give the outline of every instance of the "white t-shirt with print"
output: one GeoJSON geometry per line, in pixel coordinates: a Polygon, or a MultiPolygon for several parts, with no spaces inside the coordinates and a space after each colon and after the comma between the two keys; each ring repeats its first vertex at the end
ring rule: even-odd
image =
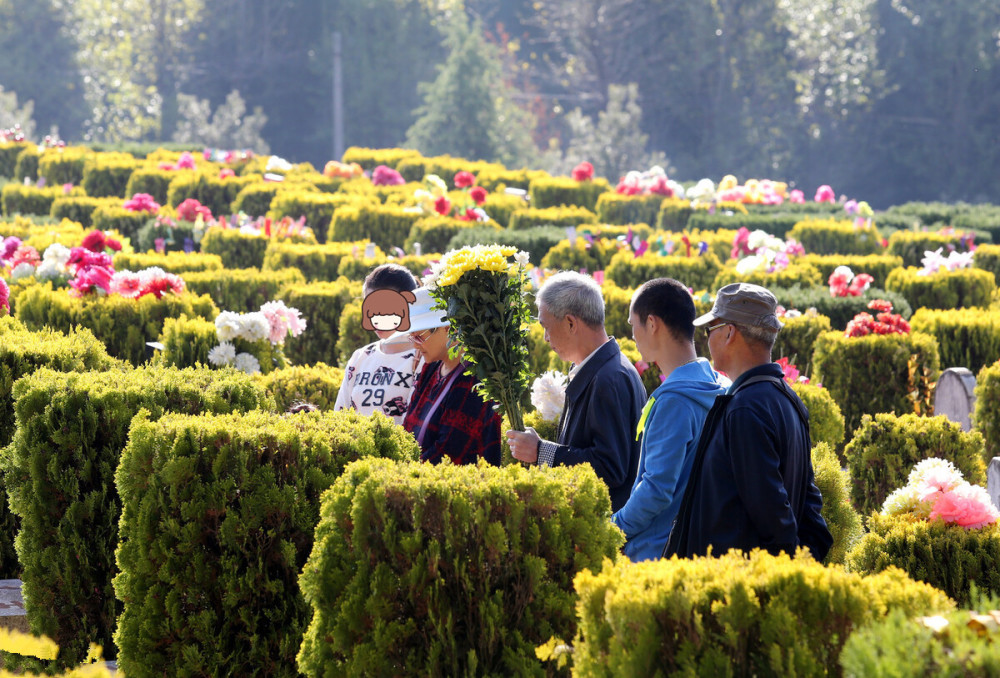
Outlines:
{"type": "Polygon", "coordinates": [[[416,379],[423,365],[418,352],[412,347],[400,353],[387,353],[382,349],[381,342],[375,342],[355,351],[348,362],[335,406],[335,410],[354,409],[367,416],[378,410],[398,423],[402,424],[416,379]]]}

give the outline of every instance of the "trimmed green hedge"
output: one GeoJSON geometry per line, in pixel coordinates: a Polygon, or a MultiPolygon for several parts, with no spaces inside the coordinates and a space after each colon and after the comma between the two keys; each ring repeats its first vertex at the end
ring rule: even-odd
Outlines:
{"type": "Polygon", "coordinates": [[[839,450],[843,444],[845,436],[845,421],[840,408],[827,389],[817,384],[811,383],[797,382],[792,384],[792,388],[804,403],[809,413],[809,420],[810,436],[814,445],[825,443],[835,450],[839,450]]]}
{"type": "Polygon", "coordinates": [[[18,182],[23,182],[26,178],[33,182],[37,180],[38,176],[38,165],[41,155],[37,148],[34,144],[31,144],[18,154],[15,166],[14,179],[18,182]]]}
{"type": "Polygon", "coordinates": [[[269,271],[281,271],[291,268],[300,270],[308,282],[337,280],[340,264],[346,258],[356,258],[356,254],[364,254],[367,242],[330,242],[323,244],[301,244],[272,241],[265,251],[262,270],[269,271]]]}
{"type": "Polygon", "coordinates": [[[1000,362],[982,368],[977,375],[975,392],[976,398],[975,410],[972,419],[974,430],[978,431],[983,435],[985,443],[985,458],[989,460],[1000,455],[1000,410],[996,405],[1000,400],[1000,362]]]}
{"type": "MultiPolygon", "coordinates": [[[[131,253],[119,252],[114,255],[113,262],[115,270],[123,270],[138,271],[151,267],[158,267],[168,272],[181,274],[204,271],[221,271],[223,267],[221,258],[215,254],[194,253],[187,253],[174,251],[165,253],[131,253]]],[[[186,282],[187,276],[182,276],[186,282]]]]}
{"type": "Polygon", "coordinates": [[[350,242],[362,240],[368,240],[374,243],[385,252],[391,251],[393,247],[402,247],[416,222],[423,218],[421,214],[406,211],[403,207],[387,205],[354,205],[337,208],[330,225],[328,241],[350,242]]]}
{"type": "MultiPolygon", "coordinates": [[[[816,484],[821,494],[823,503],[821,512],[833,538],[833,544],[824,561],[825,564],[843,564],[847,553],[857,542],[864,533],[862,518],[851,504],[849,475],[841,466],[841,462],[833,447],[825,443],[815,444],[811,452],[811,457],[816,484]]],[[[810,415],[814,414],[810,409],[810,415]]]]}
{"type": "Polygon", "coordinates": [[[990,306],[992,293],[997,289],[993,272],[974,268],[943,271],[924,276],[919,274],[919,268],[897,268],[890,273],[886,281],[886,289],[897,292],[908,300],[911,306],[915,308],[923,307],[931,309],[949,309],[990,306]]]}
{"type": "Polygon", "coordinates": [[[122,502],[121,543],[116,554],[120,572],[114,579],[115,592],[125,602],[114,639],[120,649],[118,664],[129,675],[140,675],[150,668],[169,675],[296,675],[295,658],[311,614],[296,581],[313,547],[313,532],[319,520],[321,495],[353,460],[380,456],[402,461],[418,459],[419,451],[413,437],[382,416],[362,417],[355,413],[299,414],[292,418],[258,411],[241,415],[168,415],[154,422],[141,413],[133,422],[115,479],[122,502]]]}
{"type": "Polygon", "coordinates": [[[484,231],[491,228],[499,233],[501,227],[494,221],[483,223],[435,215],[423,218],[413,223],[410,232],[402,246],[405,252],[414,252],[414,243],[420,243],[422,252],[446,252],[449,242],[457,235],[463,231],[469,230],[484,231]]]}
{"type": "Polygon", "coordinates": [[[272,371],[268,374],[257,376],[275,401],[278,411],[285,411],[296,402],[306,402],[316,406],[320,411],[333,410],[344,375],[344,370],[321,362],[310,366],[292,366],[272,371]]]}
{"type": "Polygon", "coordinates": [[[772,556],[758,549],[747,558],[737,552],[690,559],[659,560],[633,564],[623,559],[614,564],[606,563],[598,575],[587,571],[577,576],[579,632],[574,642],[573,675],[601,677],[648,676],[814,676],[839,675],[838,658],[851,632],[897,609],[908,615],[932,614],[953,608],[953,603],[931,586],[915,582],[897,570],[866,578],[838,567],[825,567],[805,555],[792,559],[787,555],[772,556]]]}
{"type": "Polygon", "coordinates": [[[787,357],[790,363],[795,365],[802,375],[810,376],[812,372],[812,359],[815,342],[819,335],[831,330],[830,319],[822,315],[805,314],[792,318],[787,317],[781,318],[784,326],[778,334],[772,352],[773,359],[787,357]]]}
{"type": "Polygon", "coordinates": [[[91,214],[91,226],[101,231],[115,230],[131,241],[135,241],[141,229],[156,217],[146,212],[136,212],[130,211],[121,206],[121,201],[116,205],[107,204],[96,207],[91,214]]]}
{"type": "Polygon", "coordinates": [[[25,289],[17,298],[16,317],[30,329],[50,328],[66,332],[77,326],[88,328],[105,344],[111,356],[139,365],[146,361],[148,353],[146,343],[157,341],[162,332],[165,318],[185,315],[215,320],[218,310],[210,298],[187,293],[180,295],[169,294],[160,299],[147,295],[134,299],[117,296],[79,298],[70,296],[66,289],[54,290],[48,285],[36,285],[25,289]]]}
{"type": "Polygon", "coordinates": [[[166,202],[175,208],[187,199],[194,199],[210,210],[213,216],[217,218],[229,215],[232,211],[231,207],[237,196],[244,187],[258,180],[254,177],[230,177],[226,178],[194,172],[178,172],[169,185],[166,202]]]}
{"type": "MultiPolygon", "coordinates": [[[[948,235],[934,232],[912,231],[898,231],[889,236],[887,253],[903,258],[904,266],[921,267],[925,251],[932,251],[942,248],[947,252],[948,246],[961,246],[961,240],[959,235],[948,235]]],[[[959,247],[960,251],[965,249],[959,247]]]]}
{"type": "Polygon", "coordinates": [[[214,321],[201,318],[190,318],[182,316],[178,318],[167,318],[158,341],[163,345],[163,349],[155,356],[154,364],[178,368],[202,366],[209,367],[208,354],[219,342],[214,321]]]}
{"type": "Polygon", "coordinates": [[[38,177],[46,179],[48,186],[60,187],[66,184],[79,185],[83,180],[85,163],[93,153],[89,148],[78,146],[68,146],[61,148],[53,148],[47,149],[41,154],[38,164],[38,177]]]}
{"type": "MultiPolygon", "coordinates": [[[[1000,595],[1000,569],[996,565],[1000,560],[1000,527],[996,524],[977,529],[970,529],[937,521],[932,522],[875,514],[868,518],[868,532],[848,555],[847,563],[851,570],[864,574],[877,573],[893,567],[942,591],[964,607],[973,604],[970,587],[973,583],[981,594],[995,596],[1000,595]]],[[[959,675],[978,675],[964,671],[959,675]]]]}
{"type": "Polygon", "coordinates": [[[848,255],[861,255],[878,254],[883,251],[881,238],[874,224],[857,227],[853,221],[845,221],[818,219],[811,219],[797,223],[787,234],[786,239],[794,239],[802,244],[807,253],[829,255],[841,254],[848,255]]]}
{"type": "Polygon", "coordinates": [[[959,424],[951,421],[944,415],[932,417],[909,414],[898,416],[888,413],[881,413],[874,416],[863,416],[861,424],[844,451],[852,483],[852,498],[855,505],[863,515],[880,510],[886,498],[893,491],[906,485],[911,470],[920,461],[933,457],[951,461],[971,484],[986,484],[986,467],[983,436],[977,431],[964,432],[959,424]]]}
{"type": "Polygon", "coordinates": [[[207,229],[200,243],[200,248],[203,253],[218,255],[222,260],[224,267],[228,269],[261,268],[266,250],[271,240],[263,235],[253,235],[245,234],[237,229],[226,229],[218,227],[212,227],[207,229]]]}
{"type": "Polygon", "coordinates": [[[263,271],[253,268],[245,269],[225,269],[186,273],[183,277],[191,293],[210,296],[219,309],[237,312],[253,312],[258,310],[263,304],[276,298],[280,290],[286,286],[304,283],[305,279],[301,272],[293,267],[277,271],[263,271]]]}
{"type": "Polygon", "coordinates": [[[554,635],[570,639],[575,631],[573,576],[585,569],[596,569],[616,553],[624,538],[608,521],[610,503],[607,490],[588,465],[542,469],[538,468],[409,464],[372,460],[352,463],[324,497],[313,550],[299,581],[314,615],[303,640],[297,667],[307,676],[327,675],[333,665],[345,675],[545,675],[533,649],[554,635]]]}
{"type": "MultiPolygon", "coordinates": [[[[377,204],[369,194],[331,194],[289,189],[279,192],[272,200],[268,215],[275,221],[287,216],[296,219],[305,217],[306,223],[316,235],[318,241],[322,243],[334,239],[330,237],[333,219],[338,210],[343,208],[377,204]]],[[[405,239],[405,233],[400,240],[405,239]]]]}
{"type": "Polygon", "coordinates": [[[779,303],[787,309],[795,309],[804,313],[810,308],[815,308],[818,313],[830,318],[831,326],[835,329],[846,329],[847,323],[861,312],[871,312],[867,305],[873,300],[880,299],[889,301],[893,306],[893,312],[899,314],[905,319],[909,319],[913,313],[908,301],[898,293],[871,288],[862,296],[854,297],[832,297],[827,287],[815,287],[803,288],[796,285],[789,288],[769,287],[770,291],[775,295],[779,303]]]}
{"type": "Polygon", "coordinates": [[[984,367],[1000,360],[1000,311],[980,309],[933,310],[921,308],[914,315],[910,321],[912,329],[934,336],[938,340],[940,360],[943,368],[954,367],[965,367],[976,374],[984,367]]]}
{"type": "Polygon", "coordinates": [[[121,608],[112,590],[121,506],[113,479],[133,416],[143,409],[154,420],[168,412],[195,413],[212,412],[223,413],[273,407],[273,401],[250,378],[234,371],[186,370],[147,368],[127,371],[67,373],[41,369],[17,382],[14,392],[18,429],[1,462],[13,512],[22,520],[15,543],[22,568],[23,593],[32,633],[49,635],[60,647],[58,666],[67,667],[82,661],[92,641],[103,646],[107,655],[113,652],[112,635],[121,608]]]}
{"type": "Polygon", "coordinates": [[[80,223],[85,228],[91,227],[93,213],[100,207],[120,207],[122,200],[114,198],[98,198],[86,196],[69,197],[64,196],[54,199],[50,209],[50,216],[58,220],[67,219],[80,223]]]}
{"type": "Polygon", "coordinates": [[[606,179],[599,177],[586,181],[580,181],[567,177],[537,177],[530,182],[528,190],[532,207],[539,209],[575,206],[583,208],[591,212],[595,211],[600,196],[612,190],[610,185],[606,179]]]}
{"type": "Polygon", "coordinates": [[[141,161],[126,153],[109,153],[96,153],[88,158],[84,166],[82,180],[82,185],[88,196],[101,197],[127,198],[126,191],[132,173],[142,165],[141,161]]]}
{"type": "MultiPolygon", "coordinates": [[[[590,273],[601,270],[607,270],[612,260],[618,254],[618,247],[615,240],[603,238],[594,238],[592,243],[578,235],[572,247],[563,232],[563,239],[550,249],[541,260],[541,267],[550,269],[578,271],[584,270],[590,273]]],[[[622,275],[626,278],[631,278],[631,272],[622,267],[622,275]]]]}
{"type": "Polygon", "coordinates": [[[992,272],[996,278],[1000,279],[1000,245],[988,245],[981,245],[976,248],[973,260],[974,267],[980,269],[992,272]]]}
{"type": "Polygon", "coordinates": [[[29,148],[34,149],[36,145],[26,142],[4,142],[0,143],[0,177],[15,179],[17,160],[22,151],[29,148]]]}
{"type": "Polygon", "coordinates": [[[47,187],[26,186],[18,183],[7,183],[0,191],[0,205],[2,205],[3,214],[8,217],[16,214],[29,215],[50,215],[53,203],[56,199],[66,196],[76,197],[83,196],[83,191],[78,188],[74,188],[67,194],[61,186],[47,187]]]}
{"type": "Polygon", "coordinates": [[[712,212],[700,209],[692,211],[686,225],[687,228],[708,231],[727,229],[737,230],[741,228],[746,228],[751,231],[762,230],[783,239],[803,218],[801,214],[764,214],[733,212],[723,209],[717,209],[712,212]]]}
{"type": "Polygon", "coordinates": [[[643,223],[651,226],[655,225],[664,197],[657,194],[628,196],[612,192],[608,192],[600,195],[596,203],[595,209],[599,223],[616,224],[628,224],[643,223]]]}
{"type": "Polygon", "coordinates": [[[886,279],[891,271],[902,266],[904,262],[900,256],[883,254],[859,255],[829,255],[807,254],[796,258],[797,262],[813,265],[820,271],[821,285],[828,285],[828,280],[836,268],[840,266],[848,266],[855,275],[865,273],[871,275],[874,279],[871,285],[877,288],[884,287],[886,279]]]}
{"type": "Polygon", "coordinates": [[[132,173],[126,186],[125,196],[129,198],[138,193],[150,194],[159,205],[167,205],[168,191],[171,182],[178,173],[172,170],[161,170],[154,166],[146,166],[135,169],[132,173]]]}
{"type": "Polygon", "coordinates": [[[909,334],[871,335],[860,337],[845,337],[842,331],[823,333],[816,339],[813,357],[813,380],[823,384],[840,407],[845,419],[846,430],[850,435],[861,423],[863,415],[887,412],[903,415],[907,413],[930,414],[932,410],[932,391],[940,367],[937,342],[932,336],[916,332],[909,334]]]}
{"type": "Polygon", "coordinates": [[[334,282],[323,282],[287,285],[279,292],[276,298],[299,310],[308,323],[306,331],[298,337],[288,337],[285,346],[285,355],[292,364],[313,364],[322,362],[332,364],[337,357],[337,345],[340,333],[340,320],[344,307],[353,300],[361,297],[362,283],[341,278],[334,282]]]}
{"type": "Polygon", "coordinates": [[[517,210],[525,208],[528,204],[524,198],[520,196],[503,194],[504,193],[489,193],[484,203],[483,208],[487,215],[501,227],[505,228],[509,227],[512,214],[517,210]]]}
{"type": "Polygon", "coordinates": [[[543,209],[531,207],[514,211],[511,215],[508,229],[519,230],[541,226],[555,226],[564,227],[571,226],[592,225],[597,223],[597,216],[591,211],[582,207],[552,207],[543,209]]]}
{"type": "Polygon", "coordinates": [[[818,286],[824,283],[821,279],[819,271],[813,265],[806,263],[801,263],[794,258],[787,268],[768,273],[766,269],[762,268],[743,273],[738,272],[735,264],[731,261],[721,268],[708,289],[717,290],[729,284],[739,282],[746,282],[756,284],[770,289],[777,288],[785,288],[797,286],[807,287],[818,286]]]}
{"type": "Polygon", "coordinates": [[[707,252],[700,256],[667,255],[662,256],[648,252],[636,258],[630,249],[623,249],[614,254],[606,270],[606,277],[623,288],[636,288],[650,279],[661,277],[668,277],[676,279],[694,290],[709,288],[722,268],[722,264],[713,252],[707,252]]]}
{"type": "Polygon", "coordinates": [[[352,146],[345,150],[341,161],[346,164],[357,163],[365,170],[369,172],[379,165],[385,165],[394,169],[403,159],[421,157],[420,152],[414,149],[393,148],[383,149],[376,149],[352,146]]]}

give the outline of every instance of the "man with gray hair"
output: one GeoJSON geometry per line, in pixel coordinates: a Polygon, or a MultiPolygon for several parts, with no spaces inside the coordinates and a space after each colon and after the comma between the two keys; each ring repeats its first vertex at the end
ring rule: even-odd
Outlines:
{"type": "Polygon", "coordinates": [[[560,359],[573,363],[556,441],[543,441],[530,426],[525,432],[507,431],[506,435],[514,458],[521,462],[546,466],[590,463],[597,475],[608,485],[613,512],[626,503],[634,483],[641,445],[633,436],[647,396],[637,370],[621,352],[616,341],[606,334],[604,304],[600,286],[589,276],[573,272],[561,272],[551,277],[540,289],[536,301],[546,340],[560,359]]]}
{"type": "Polygon", "coordinates": [[[808,547],[815,559],[824,559],[833,542],[821,513],[822,498],[814,480],[807,409],[784,379],[782,368],[771,360],[771,350],[782,324],[775,314],[777,301],[766,288],[746,283],[733,283],[718,291],[712,310],[693,321],[696,327],[705,326],[714,368],[734,379],[726,394],[718,396],[708,414],[698,442],[687,488],[663,554],[687,557],[706,554],[710,548],[717,557],[732,549],[794,553],[799,546],[808,547]]]}

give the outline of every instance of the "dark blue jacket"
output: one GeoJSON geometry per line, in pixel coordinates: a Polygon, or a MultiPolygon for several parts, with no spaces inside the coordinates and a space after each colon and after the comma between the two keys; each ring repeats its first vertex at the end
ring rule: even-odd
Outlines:
{"type": "Polygon", "coordinates": [[[781,551],[793,553],[799,545],[808,546],[817,560],[823,560],[832,544],[832,538],[821,515],[822,498],[814,482],[807,414],[798,397],[784,381],[780,365],[769,363],[750,370],[740,376],[725,395],[719,396],[709,413],[702,431],[689,484],[664,554],[685,557],[705,554],[710,546],[717,557],[734,548],[746,551],[759,547],[773,553],[781,551]],[[761,376],[774,377],[776,381],[746,382],[761,376]]]}
{"type": "Polygon", "coordinates": [[[646,398],[645,389],[635,368],[621,352],[616,340],[610,339],[587,361],[567,386],[564,407],[559,426],[558,446],[553,459],[554,465],[572,465],[589,462],[596,473],[608,486],[613,513],[624,506],[630,494],[636,475],[641,444],[635,438],[635,432],[646,398]]]}

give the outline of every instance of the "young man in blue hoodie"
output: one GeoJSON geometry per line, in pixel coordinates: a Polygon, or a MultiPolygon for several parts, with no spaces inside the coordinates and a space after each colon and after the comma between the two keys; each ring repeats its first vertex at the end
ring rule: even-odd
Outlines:
{"type": "Polygon", "coordinates": [[[670,278],[659,278],[644,283],[635,293],[631,302],[629,318],[637,348],[645,361],[658,364],[665,379],[648,399],[637,427],[636,439],[641,438],[641,449],[636,479],[627,503],[612,516],[612,521],[623,530],[627,539],[623,551],[633,562],[659,558],[667,540],[690,476],[694,454],[706,416],[717,395],[725,393],[728,381],[713,370],[707,359],[697,357],[693,341],[695,309],[691,294],[683,284],[670,278]]]}

